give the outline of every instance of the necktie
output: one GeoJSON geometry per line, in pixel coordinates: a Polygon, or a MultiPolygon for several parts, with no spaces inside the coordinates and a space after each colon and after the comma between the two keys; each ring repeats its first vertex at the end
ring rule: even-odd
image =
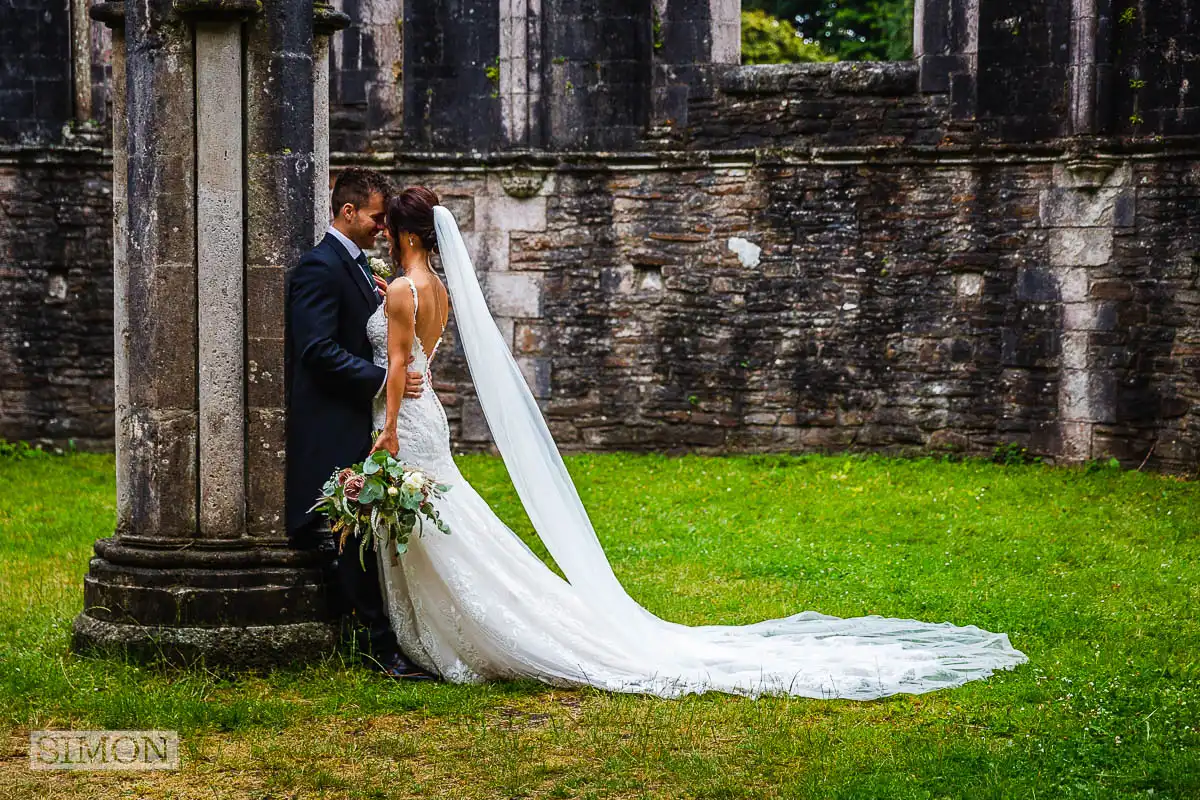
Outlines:
{"type": "Polygon", "coordinates": [[[361,252],[356,260],[364,276],[373,295],[378,296],[377,286],[372,276],[366,254],[361,252]]]}

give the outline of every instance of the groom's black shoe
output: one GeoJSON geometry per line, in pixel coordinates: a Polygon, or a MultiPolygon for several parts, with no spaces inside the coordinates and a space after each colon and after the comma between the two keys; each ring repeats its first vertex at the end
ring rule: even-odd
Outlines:
{"type": "Polygon", "coordinates": [[[399,653],[395,653],[378,660],[364,654],[364,663],[370,668],[396,679],[402,680],[431,682],[440,680],[437,676],[428,673],[410,662],[399,653]]]}

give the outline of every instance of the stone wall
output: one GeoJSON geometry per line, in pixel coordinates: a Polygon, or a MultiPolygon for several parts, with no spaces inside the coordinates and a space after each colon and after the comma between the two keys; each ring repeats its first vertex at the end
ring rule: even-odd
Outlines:
{"type": "Polygon", "coordinates": [[[112,205],[110,156],[103,148],[111,41],[104,26],[87,20],[84,0],[48,4],[39,0],[16,0],[0,5],[0,439],[39,440],[95,448],[111,448],[113,431],[112,328],[112,205]]]}
{"type": "Polygon", "coordinates": [[[112,203],[109,166],[102,150],[47,147],[0,148],[0,439],[17,440],[46,439],[63,443],[72,438],[79,447],[110,447],[113,433],[112,334],[113,304],[111,262],[112,203]]]}
{"type": "MultiPolygon", "coordinates": [[[[517,180],[503,164],[475,178],[396,165],[397,182],[430,184],[457,213],[501,327],[564,448],[689,450],[942,449],[981,453],[1013,441],[1052,458],[1071,460],[1114,455],[1128,464],[1193,471],[1200,442],[1200,273],[1193,246],[1173,233],[1198,202],[1159,182],[1197,180],[1191,165],[1160,163],[1114,167],[1095,189],[1078,188],[1079,175],[1036,153],[975,164],[897,159],[886,164],[799,157],[763,154],[713,165],[711,153],[688,164],[670,158],[600,162],[590,158],[517,173],[545,180],[535,197],[518,200],[503,189],[517,180]]],[[[463,447],[488,441],[460,356],[447,345],[434,372],[463,447]]]]}
{"type": "Polygon", "coordinates": [[[56,132],[72,115],[71,50],[69,5],[64,2],[46,3],[41,0],[14,0],[0,6],[0,70],[0,141],[36,141],[56,132]]]}
{"type": "Polygon", "coordinates": [[[703,94],[717,65],[737,63],[740,53],[739,3],[735,0],[430,0],[406,4],[396,0],[336,0],[336,5],[355,21],[333,46],[331,147],[338,152],[434,152],[528,148],[614,150],[634,147],[652,127],[669,129],[686,123],[688,95],[703,94]]]}
{"type": "MultiPolygon", "coordinates": [[[[919,95],[914,65],[842,65],[734,69],[721,76],[717,93],[691,103],[689,128],[641,153],[487,157],[446,155],[383,161],[399,184],[427,183],[457,212],[500,323],[563,448],[696,450],[941,449],[984,454],[1012,442],[1059,461],[1115,456],[1128,465],[1194,472],[1200,441],[1200,258],[1185,221],[1195,210],[1200,169],[1193,157],[1129,139],[1124,153],[1087,149],[1062,138],[1010,144],[953,119],[943,95],[919,95]]],[[[463,447],[488,440],[463,363],[446,348],[437,375],[463,447]]]]}

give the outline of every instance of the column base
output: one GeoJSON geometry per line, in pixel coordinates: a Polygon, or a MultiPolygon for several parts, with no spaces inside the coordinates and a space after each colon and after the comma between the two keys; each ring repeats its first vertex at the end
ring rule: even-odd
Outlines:
{"type": "Polygon", "coordinates": [[[185,664],[202,661],[208,666],[231,668],[265,668],[315,660],[334,653],[339,643],[339,610],[331,567],[332,552],[326,549],[303,551],[261,545],[253,541],[185,542],[170,548],[134,544],[136,536],[97,540],[84,585],[84,610],[73,623],[72,649],[81,652],[104,652],[127,655],[139,661],[185,664]]]}
{"type": "Polygon", "coordinates": [[[72,650],[81,653],[127,656],[141,662],[155,662],[176,666],[185,666],[201,663],[208,667],[225,668],[270,668],[315,661],[333,654],[338,646],[338,629],[333,623],[315,622],[239,627],[173,627],[115,623],[96,619],[83,612],[75,618],[72,634],[72,650]]]}

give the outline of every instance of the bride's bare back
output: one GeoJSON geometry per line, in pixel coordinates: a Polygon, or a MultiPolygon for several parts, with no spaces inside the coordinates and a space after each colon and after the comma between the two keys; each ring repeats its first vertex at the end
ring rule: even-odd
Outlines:
{"type": "Polygon", "coordinates": [[[386,367],[388,374],[383,406],[375,410],[384,412],[377,424],[382,430],[372,450],[384,449],[396,456],[400,446],[399,421],[402,409],[407,410],[414,403],[422,406],[422,400],[428,400],[437,407],[439,427],[448,436],[448,424],[443,411],[433,395],[430,366],[435,356],[448,320],[449,300],[447,289],[438,277],[429,270],[412,270],[412,276],[399,277],[388,286],[385,302],[368,321],[368,335],[375,353],[375,362],[386,367]],[[420,393],[405,395],[409,371],[420,374],[420,393]]]}
{"type": "MultiPolygon", "coordinates": [[[[416,290],[418,300],[415,323],[415,333],[425,354],[427,362],[431,362],[448,321],[449,307],[448,291],[442,282],[434,273],[427,271],[414,272],[409,278],[416,290]]],[[[393,320],[389,309],[389,323],[393,320]]]]}
{"type": "Polygon", "coordinates": [[[449,310],[449,297],[446,288],[439,278],[429,270],[414,271],[413,275],[398,278],[389,285],[385,303],[385,311],[388,322],[388,340],[389,362],[406,358],[411,353],[416,356],[412,346],[414,341],[418,343],[426,364],[432,361],[448,320],[449,310]]]}

